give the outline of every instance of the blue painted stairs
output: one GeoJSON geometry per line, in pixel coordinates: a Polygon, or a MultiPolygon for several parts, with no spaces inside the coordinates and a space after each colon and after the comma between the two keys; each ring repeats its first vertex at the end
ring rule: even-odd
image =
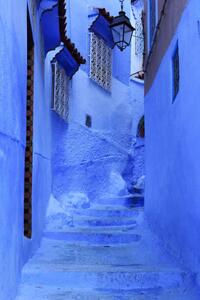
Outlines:
{"type": "Polygon", "coordinates": [[[16,300],[112,300],[195,300],[200,299],[193,287],[194,275],[179,268],[174,261],[165,254],[158,239],[149,229],[144,216],[141,197],[134,195],[134,197],[122,197],[102,199],[91,207],[86,209],[74,209],[68,212],[68,216],[59,213],[48,220],[41,246],[33,258],[24,267],[18,295],[16,300]]]}

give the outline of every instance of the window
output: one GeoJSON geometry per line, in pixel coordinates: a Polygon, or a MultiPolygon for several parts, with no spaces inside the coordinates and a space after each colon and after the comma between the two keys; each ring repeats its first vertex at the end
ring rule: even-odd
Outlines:
{"type": "Polygon", "coordinates": [[[92,126],[92,119],[90,115],[86,115],[86,122],[85,123],[87,127],[91,128],[92,126]]]}
{"type": "Polygon", "coordinates": [[[66,121],[68,120],[69,110],[69,77],[66,76],[65,70],[61,67],[57,61],[53,61],[52,64],[52,91],[53,89],[52,98],[52,103],[51,108],[62,118],[66,121]]]}
{"type": "Polygon", "coordinates": [[[152,45],[153,41],[156,28],[156,0],[149,0],[149,36],[150,48],[152,45]]]}
{"type": "Polygon", "coordinates": [[[33,151],[33,112],[34,90],[34,44],[29,11],[27,8],[27,99],[26,122],[26,138],[25,161],[25,169],[24,192],[24,235],[28,238],[32,238],[32,181],[33,151]]]}
{"type": "Polygon", "coordinates": [[[179,91],[180,80],[180,76],[179,61],[179,49],[178,44],[177,44],[173,57],[172,61],[173,65],[173,102],[174,102],[177,95],[179,91]]]}
{"type": "Polygon", "coordinates": [[[103,88],[108,91],[111,91],[112,79],[112,50],[107,46],[103,40],[98,38],[94,33],[91,33],[90,44],[90,78],[103,88]]]}

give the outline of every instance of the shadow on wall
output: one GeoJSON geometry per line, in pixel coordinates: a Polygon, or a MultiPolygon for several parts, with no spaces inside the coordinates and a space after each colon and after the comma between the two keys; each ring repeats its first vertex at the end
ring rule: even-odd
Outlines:
{"type": "Polygon", "coordinates": [[[145,120],[144,116],[142,116],[138,124],[137,130],[137,134],[135,142],[133,146],[132,150],[134,154],[133,157],[130,157],[127,165],[123,173],[123,177],[126,181],[128,186],[128,191],[131,193],[135,192],[135,185],[136,187],[140,186],[142,190],[143,188],[144,190],[145,170],[145,157],[144,153],[145,149],[145,120]]]}

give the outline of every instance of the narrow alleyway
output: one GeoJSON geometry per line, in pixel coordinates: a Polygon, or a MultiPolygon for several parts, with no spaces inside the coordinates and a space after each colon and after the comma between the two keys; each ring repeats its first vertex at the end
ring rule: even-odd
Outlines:
{"type": "Polygon", "coordinates": [[[74,221],[69,225],[68,218],[57,212],[47,225],[43,240],[40,248],[34,257],[28,262],[23,271],[22,280],[17,300],[79,300],[105,300],[109,299],[128,300],[132,299],[137,300],[190,300],[197,299],[191,290],[192,274],[180,269],[162,250],[156,237],[150,231],[145,221],[141,195],[100,199],[98,204],[94,204],[93,207],[83,209],[74,209],[71,213],[74,221]]]}

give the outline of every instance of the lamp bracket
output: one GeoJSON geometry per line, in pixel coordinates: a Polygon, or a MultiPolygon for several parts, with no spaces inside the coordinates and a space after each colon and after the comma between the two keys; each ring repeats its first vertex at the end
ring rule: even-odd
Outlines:
{"type": "Polygon", "coordinates": [[[119,0],[121,4],[121,11],[125,10],[124,9],[124,0],[119,0]]]}

